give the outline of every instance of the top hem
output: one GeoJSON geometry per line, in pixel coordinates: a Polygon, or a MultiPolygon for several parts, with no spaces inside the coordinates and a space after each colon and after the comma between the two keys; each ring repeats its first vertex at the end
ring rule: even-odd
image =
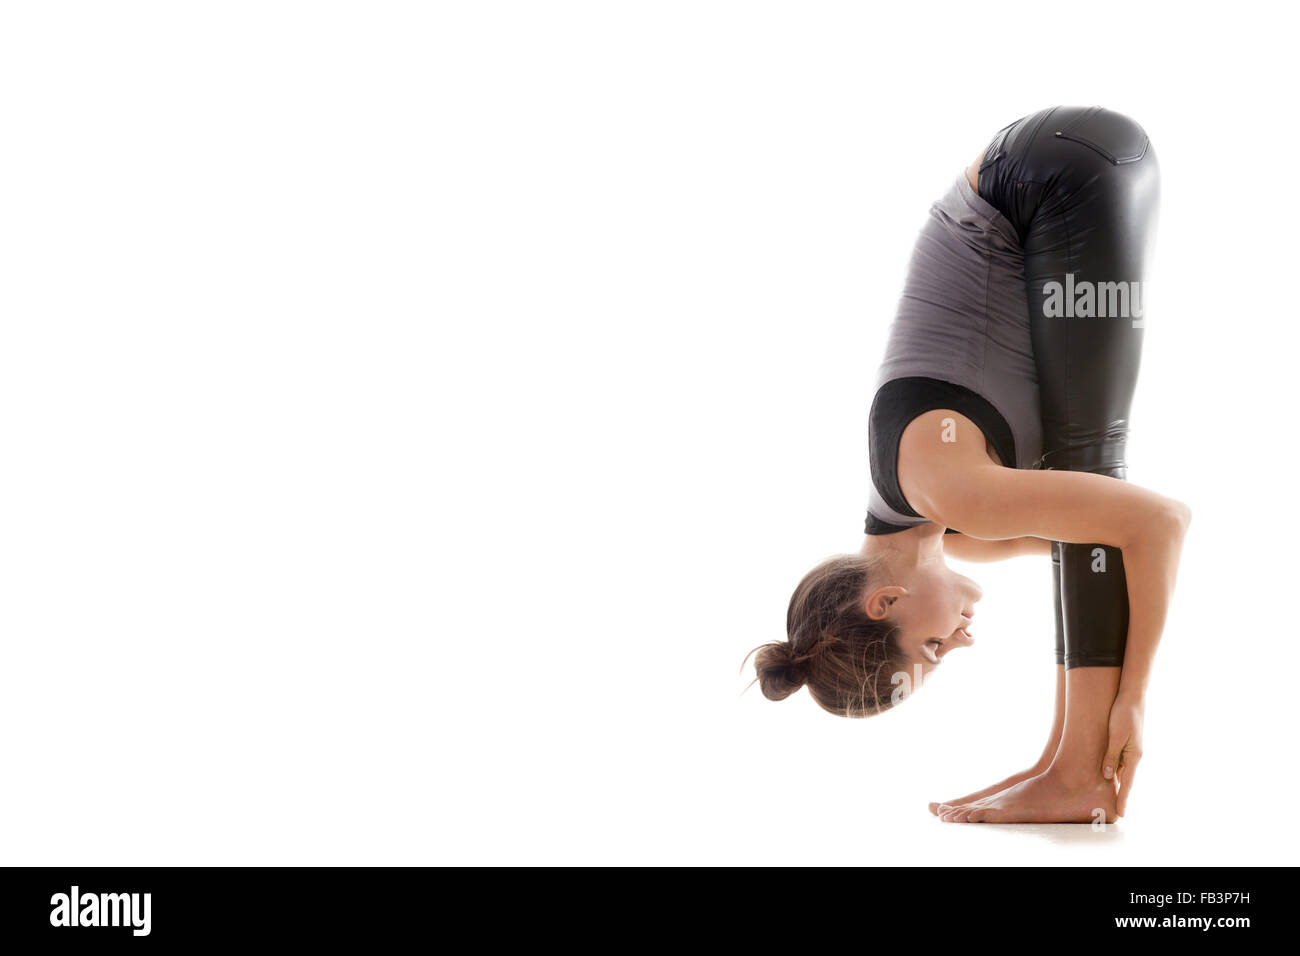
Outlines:
{"type": "Polygon", "coordinates": [[[1001,234],[1018,247],[1020,246],[1020,239],[1015,229],[1009,220],[995,207],[977,193],[971,186],[964,168],[958,176],[959,190],[964,199],[986,219],[1001,234]]]}

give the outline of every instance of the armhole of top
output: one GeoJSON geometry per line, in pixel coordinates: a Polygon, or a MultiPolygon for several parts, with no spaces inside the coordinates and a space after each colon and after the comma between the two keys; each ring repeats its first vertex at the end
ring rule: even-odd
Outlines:
{"type": "Polygon", "coordinates": [[[961,385],[925,377],[906,377],[888,381],[877,390],[869,415],[869,451],[871,476],[883,501],[901,515],[924,518],[909,505],[902,491],[897,472],[901,437],[907,426],[920,415],[936,409],[951,409],[971,419],[993,445],[1002,462],[1016,462],[1014,435],[1005,419],[988,400],[961,385]]]}

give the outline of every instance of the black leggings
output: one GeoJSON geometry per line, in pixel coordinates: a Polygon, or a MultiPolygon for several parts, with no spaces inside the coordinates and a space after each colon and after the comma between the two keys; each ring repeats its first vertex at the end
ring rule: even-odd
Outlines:
{"type": "MultiPolygon", "coordinates": [[[[979,169],[978,194],[1002,213],[1018,232],[1023,249],[1032,341],[1039,383],[1044,453],[1037,467],[1090,472],[1127,480],[1126,450],[1131,402],[1138,376],[1142,344],[1141,298],[1145,263],[1154,238],[1159,199],[1159,174],[1156,156],[1144,130],[1133,119],[1100,107],[1055,107],[1029,114],[999,131],[988,145],[979,169]]],[[[1129,604],[1121,550],[1103,545],[1052,542],[1052,562],[1056,611],[1056,660],[1066,666],[1122,666],[1128,626],[1129,604]]]]}

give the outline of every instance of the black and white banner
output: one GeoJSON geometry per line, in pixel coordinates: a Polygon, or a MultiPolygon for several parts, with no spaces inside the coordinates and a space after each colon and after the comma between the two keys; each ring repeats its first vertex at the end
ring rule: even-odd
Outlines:
{"type": "Polygon", "coordinates": [[[1290,870],[1217,868],[918,868],[873,866],[818,873],[796,869],[778,873],[760,868],[495,868],[297,868],[11,869],[3,872],[4,893],[0,898],[0,945],[19,940],[42,945],[72,942],[140,946],[288,940],[394,942],[421,938],[448,941],[466,932],[500,943],[553,937],[604,938],[613,947],[629,936],[641,944],[679,945],[683,933],[719,933],[739,939],[811,934],[838,937],[893,923],[900,933],[966,926],[983,939],[1011,938],[1028,930],[1063,941],[1131,940],[1136,945],[1182,945],[1192,937],[1211,937],[1221,946],[1250,945],[1256,938],[1288,933],[1287,902],[1294,876],[1290,870]]]}

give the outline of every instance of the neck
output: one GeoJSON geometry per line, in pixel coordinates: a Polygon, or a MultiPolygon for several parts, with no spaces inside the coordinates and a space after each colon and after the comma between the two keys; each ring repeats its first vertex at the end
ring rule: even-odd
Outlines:
{"type": "Polygon", "coordinates": [[[876,556],[893,562],[898,561],[909,566],[914,566],[928,560],[942,558],[943,550],[944,526],[931,522],[891,534],[866,536],[860,553],[866,556],[876,556]]]}

